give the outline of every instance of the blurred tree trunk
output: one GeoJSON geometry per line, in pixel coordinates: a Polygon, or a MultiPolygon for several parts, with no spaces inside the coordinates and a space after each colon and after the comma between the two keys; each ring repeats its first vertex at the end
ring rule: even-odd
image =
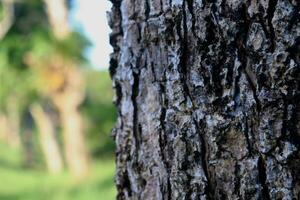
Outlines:
{"type": "Polygon", "coordinates": [[[20,145],[20,141],[15,132],[14,127],[13,127],[11,122],[8,116],[4,114],[0,114],[0,137],[5,143],[14,148],[18,148],[20,145]]]}
{"type": "Polygon", "coordinates": [[[20,148],[21,144],[20,133],[20,115],[17,104],[16,99],[12,98],[11,97],[7,104],[6,110],[6,114],[0,114],[0,137],[10,146],[14,148],[20,148]]]}
{"type": "Polygon", "coordinates": [[[116,182],[118,190],[118,199],[263,199],[300,199],[300,157],[299,153],[300,137],[299,78],[300,50],[299,1],[291,0],[240,1],[162,0],[112,0],[113,6],[109,18],[110,25],[113,30],[110,41],[114,49],[111,59],[110,69],[114,84],[119,117],[114,133],[117,147],[117,169],[116,182]]]}
{"type": "Polygon", "coordinates": [[[7,32],[8,32],[12,25],[14,20],[14,0],[1,0],[0,3],[2,6],[2,18],[0,18],[0,41],[4,38],[7,32]]]}
{"type": "Polygon", "coordinates": [[[0,139],[4,141],[6,141],[6,137],[8,136],[6,136],[9,131],[8,130],[7,118],[2,112],[0,115],[0,139]]]}
{"type": "MultiPolygon", "coordinates": [[[[72,62],[67,62],[63,58],[52,61],[61,63],[54,65],[61,68],[55,70],[63,76],[63,82],[54,92],[53,90],[51,97],[60,114],[61,122],[63,130],[63,134],[66,159],[68,165],[73,175],[80,178],[85,176],[88,174],[90,166],[88,153],[85,142],[83,125],[82,124],[82,118],[79,112],[79,108],[84,98],[84,83],[79,71],[72,62]]],[[[65,0],[44,0],[46,6],[49,19],[55,36],[59,39],[65,39],[70,36],[71,32],[69,28],[68,19],[68,9],[65,0]]]]}
{"type": "Polygon", "coordinates": [[[20,117],[21,113],[20,113],[18,105],[18,101],[15,97],[11,97],[8,102],[7,105],[7,109],[8,123],[10,127],[10,129],[11,145],[15,147],[16,148],[20,148],[21,144],[20,133],[20,128],[21,122],[20,117]]]}
{"type": "Polygon", "coordinates": [[[68,166],[69,166],[72,173],[79,178],[84,177],[88,174],[90,166],[88,153],[86,147],[84,135],[84,129],[83,124],[82,117],[78,109],[84,98],[84,84],[81,75],[78,71],[72,70],[68,70],[64,73],[66,73],[65,86],[64,84],[63,90],[57,91],[53,96],[53,101],[58,109],[60,116],[62,125],[64,142],[65,148],[65,154],[68,166]]]}
{"type": "Polygon", "coordinates": [[[63,170],[63,162],[58,143],[55,134],[55,128],[53,124],[49,115],[45,112],[41,106],[36,104],[31,107],[31,113],[38,128],[39,132],[39,138],[42,149],[49,172],[53,174],[57,174],[63,170]]]}
{"type": "Polygon", "coordinates": [[[46,5],[46,9],[49,20],[54,33],[56,37],[62,39],[66,38],[70,34],[70,30],[68,22],[68,9],[65,0],[44,0],[44,1],[46,5]]]}
{"type": "Polygon", "coordinates": [[[22,131],[22,135],[24,156],[24,164],[26,168],[30,168],[31,169],[35,167],[34,150],[33,138],[33,134],[32,130],[26,129],[22,131]]]}

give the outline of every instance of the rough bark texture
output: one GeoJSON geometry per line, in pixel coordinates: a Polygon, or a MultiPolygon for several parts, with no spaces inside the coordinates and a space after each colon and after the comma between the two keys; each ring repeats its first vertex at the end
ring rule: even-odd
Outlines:
{"type": "Polygon", "coordinates": [[[113,4],[112,11],[109,15],[109,23],[112,28],[111,43],[114,48],[110,69],[114,84],[119,117],[114,133],[117,147],[117,169],[116,182],[118,190],[118,199],[264,199],[300,199],[300,193],[299,118],[300,112],[299,105],[300,29],[299,22],[300,2],[295,0],[213,0],[111,0],[113,4]]]}

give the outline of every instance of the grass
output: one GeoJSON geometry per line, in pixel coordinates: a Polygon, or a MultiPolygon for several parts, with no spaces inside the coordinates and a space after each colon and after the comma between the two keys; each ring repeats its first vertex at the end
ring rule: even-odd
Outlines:
{"type": "Polygon", "coordinates": [[[115,199],[115,195],[116,193],[113,181],[113,177],[115,168],[113,159],[98,160],[93,163],[91,176],[84,181],[79,182],[72,178],[69,173],[65,172],[59,175],[50,175],[46,172],[41,170],[24,169],[22,166],[21,152],[10,148],[0,143],[0,200],[110,200],[115,199]]]}

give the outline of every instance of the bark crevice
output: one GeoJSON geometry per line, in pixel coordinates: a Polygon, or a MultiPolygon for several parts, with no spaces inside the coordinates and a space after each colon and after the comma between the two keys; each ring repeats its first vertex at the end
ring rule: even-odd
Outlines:
{"type": "Polygon", "coordinates": [[[272,19],[273,19],[276,8],[276,6],[278,2],[278,0],[269,0],[269,2],[267,12],[267,18],[269,29],[269,33],[271,44],[271,48],[270,46],[271,52],[274,52],[275,46],[276,45],[275,38],[275,33],[274,28],[272,23],[272,19]]]}
{"type": "Polygon", "coordinates": [[[262,199],[267,200],[271,200],[270,194],[269,193],[268,184],[266,180],[267,180],[266,164],[264,158],[261,156],[260,156],[257,163],[258,167],[258,177],[261,188],[261,195],[262,199]]]}

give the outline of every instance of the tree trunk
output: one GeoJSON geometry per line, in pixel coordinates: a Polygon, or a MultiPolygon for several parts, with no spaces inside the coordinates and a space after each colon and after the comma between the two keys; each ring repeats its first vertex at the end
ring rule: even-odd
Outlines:
{"type": "Polygon", "coordinates": [[[17,148],[21,148],[20,127],[21,123],[20,116],[21,115],[18,104],[17,100],[18,99],[14,97],[10,97],[8,101],[6,111],[7,109],[8,124],[10,127],[10,143],[13,147],[17,148]]]}
{"type": "Polygon", "coordinates": [[[73,175],[79,178],[86,177],[89,173],[90,165],[88,153],[86,147],[85,141],[83,133],[83,125],[81,116],[78,110],[74,110],[73,108],[69,109],[64,106],[64,110],[60,111],[62,120],[62,125],[64,133],[63,138],[64,136],[65,154],[67,163],[73,175]]]}
{"type": "Polygon", "coordinates": [[[70,32],[70,28],[68,22],[68,9],[65,0],[44,0],[46,7],[47,14],[54,34],[57,38],[62,39],[67,38],[70,32]]]}
{"type": "Polygon", "coordinates": [[[71,68],[65,71],[65,84],[62,90],[60,90],[52,94],[52,99],[58,110],[60,115],[61,122],[63,134],[64,146],[64,150],[67,163],[73,175],[79,178],[83,178],[87,176],[89,172],[90,167],[89,156],[85,142],[84,131],[83,123],[82,118],[78,109],[84,98],[84,84],[80,73],[77,71],[71,68]]]}
{"type": "Polygon", "coordinates": [[[38,127],[39,133],[39,138],[42,149],[47,166],[48,169],[50,173],[55,174],[60,173],[63,169],[63,162],[58,143],[55,134],[55,128],[50,118],[50,117],[43,109],[40,105],[35,105],[31,107],[31,113],[38,127]]]}
{"type": "Polygon", "coordinates": [[[25,129],[22,133],[23,137],[22,136],[23,141],[22,144],[23,142],[24,159],[24,166],[27,168],[33,169],[35,166],[34,149],[33,139],[33,135],[32,130],[25,129]]]}
{"type": "MultiPolygon", "coordinates": [[[[55,90],[51,91],[50,97],[53,101],[59,111],[63,133],[65,152],[67,164],[74,176],[80,178],[84,178],[89,172],[90,165],[88,152],[86,147],[83,127],[82,122],[82,118],[79,111],[79,107],[84,99],[84,82],[79,71],[73,62],[63,57],[59,57],[57,58],[52,58],[54,65],[49,67],[54,69],[58,75],[62,77],[62,81],[55,90]]],[[[59,39],[67,39],[71,33],[68,22],[68,9],[65,0],[44,0],[46,6],[49,19],[54,35],[59,39]]]]}
{"type": "Polygon", "coordinates": [[[11,27],[14,21],[14,1],[12,0],[2,0],[0,3],[0,5],[2,9],[2,18],[0,18],[0,41],[3,39],[11,27]]]}
{"type": "Polygon", "coordinates": [[[300,158],[299,151],[300,137],[299,132],[300,126],[299,91],[300,37],[299,14],[300,2],[293,0],[224,1],[180,0],[111,0],[113,4],[112,11],[109,16],[109,23],[112,28],[111,41],[114,51],[111,57],[110,69],[114,84],[119,117],[114,132],[117,148],[117,169],[116,182],[118,190],[118,199],[252,199],[300,199],[300,158]]]}
{"type": "Polygon", "coordinates": [[[10,146],[17,149],[21,147],[20,130],[20,112],[19,112],[17,103],[15,98],[10,98],[7,104],[6,110],[6,114],[2,113],[0,113],[0,137],[10,146]]]}
{"type": "Polygon", "coordinates": [[[14,134],[9,118],[8,119],[7,115],[1,113],[0,116],[0,139],[5,143],[14,148],[18,146],[14,137],[15,134],[14,134]]]}

